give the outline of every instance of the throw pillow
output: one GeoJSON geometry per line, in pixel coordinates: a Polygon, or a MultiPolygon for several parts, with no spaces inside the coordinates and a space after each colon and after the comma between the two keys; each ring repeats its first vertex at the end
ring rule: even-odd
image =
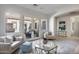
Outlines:
{"type": "Polygon", "coordinates": [[[5,38],[5,36],[1,36],[3,37],[0,37],[0,42],[4,42],[5,38]]]}
{"type": "Polygon", "coordinates": [[[12,36],[7,36],[5,40],[5,43],[12,43],[13,41],[13,40],[12,36]]]}

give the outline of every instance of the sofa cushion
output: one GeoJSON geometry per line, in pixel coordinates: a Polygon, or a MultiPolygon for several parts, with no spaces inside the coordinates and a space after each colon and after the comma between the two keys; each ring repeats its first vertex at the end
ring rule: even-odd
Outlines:
{"type": "Polygon", "coordinates": [[[16,41],[22,41],[23,39],[23,37],[21,36],[15,37],[16,39],[16,41]]]}

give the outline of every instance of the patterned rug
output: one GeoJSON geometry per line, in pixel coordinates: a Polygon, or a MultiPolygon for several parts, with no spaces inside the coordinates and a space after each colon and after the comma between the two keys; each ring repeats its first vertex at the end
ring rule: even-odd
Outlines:
{"type": "MultiPolygon", "coordinates": [[[[64,39],[66,40],[54,40],[52,41],[51,39],[52,44],[53,42],[58,46],[57,50],[57,53],[60,54],[79,54],[79,40],[70,40],[66,39],[68,40],[64,39]]],[[[33,41],[29,41],[32,42],[32,49],[34,49],[34,46],[37,44],[41,44],[39,43],[43,40],[41,39],[33,41]]],[[[18,49],[13,53],[15,54],[19,54],[19,49],[18,49]]],[[[35,54],[33,52],[35,51],[31,51],[31,52],[27,54],[35,54]]]]}

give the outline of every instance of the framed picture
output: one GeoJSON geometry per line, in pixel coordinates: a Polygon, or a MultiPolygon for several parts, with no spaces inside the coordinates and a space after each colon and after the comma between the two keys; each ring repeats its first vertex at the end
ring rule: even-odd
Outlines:
{"type": "Polygon", "coordinates": [[[13,28],[13,23],[6,23],[6,31],[7,33],[14,32],[15,32],[15,28],[13,28]]]}
{"type": "Polygon", "coordinates": [[[41,20],[41,24],[42,30],[46,30],[47,28],[47,20],[45,19],[43,20],[41,20]]]}

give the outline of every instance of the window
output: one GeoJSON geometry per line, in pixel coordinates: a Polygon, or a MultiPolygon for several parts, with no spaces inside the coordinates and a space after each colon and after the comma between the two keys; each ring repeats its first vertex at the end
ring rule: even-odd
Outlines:
{"type": "Polygon", "coordinates": [[[20,23],[19,25],[19,20],[13,19],[7,19],[6,24],[6,32],[8,33],[15,32],[19,32],[19,27],[20,23]]]}

